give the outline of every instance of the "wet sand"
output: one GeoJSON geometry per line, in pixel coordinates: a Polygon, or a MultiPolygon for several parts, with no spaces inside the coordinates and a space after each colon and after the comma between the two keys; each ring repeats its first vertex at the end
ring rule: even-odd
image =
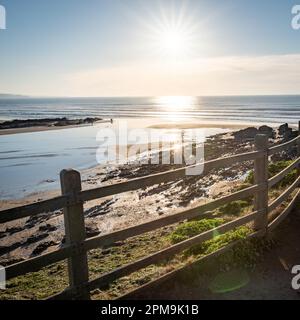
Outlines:
{"type": "Polygon", "coordinates": [[[149,128],[156,129],[176,129],[180,130],[195,129],[211,128],[230,129],[235,130],[242,129],[248,127],[259,127],[263,125],[266,125],[274,128],[279,126],[279,124],[275,123],[271,123],[249,122],[243,122],[209,121],[211,122],[205,121],[185,121],[183,122],[164,122],[156,124],[150,125],[149,128]]]}

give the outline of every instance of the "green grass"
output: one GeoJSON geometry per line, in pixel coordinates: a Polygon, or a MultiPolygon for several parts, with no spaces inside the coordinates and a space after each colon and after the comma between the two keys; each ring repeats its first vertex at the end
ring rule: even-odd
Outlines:
{"type": "Polygon", "coordinates": [[[249,207],[249,202],[244,200],[237,200],[239,201],[234,201],[229,203],[222,206],[218,209],[218,214],[227,215],[232,215],[236,216],[241,214],[245,208],[249,207]]]}
{"type": "Polygon", "coordinates": [[[178,243],[209,230],[217,227],[223,224],[224,224],[225,220],[223,219],[219,219],[215,218],[217,219],[205,219],[197,221],[192,221],[183,223],[176,228],[171,234],[169,238],[172,244],[178,243]]]}
{"type": "MultiPolygon", "coordinates": [[[[291,160],[287,161],[280,161],[268,164],[268,173],[270,179],[272,177],[279,173],[287,167],[293,163],[293,162],[294,161],[291,160]]],[[[278,184],[274,186],[276,188],[285,187],[289,185],[294,182],[297,177],[297,169],[293,169],[295,170],[290,171],[278,184]]],[[[254,182],[254,174],[253,170],[251,171],[250,171],[244,183],[248,183],[253,184],[254,182]]]]}
{"type": "MultiPolygon", "coordinates": [[[[223,234],[219,234],[216,232],[213,239],[192,247],[185,251],[184,254],[186,256],[194,255],[199,256],[203,256],[211,253],[220,249],[221,248],[234,241],[245,239],[247,235],[251,232],[251,229],[243,226],[227,233],[223,234]]],[[[202,230],[196,233],[196,228],[190,228],[190,222],[184,224],[179,227],[171,234],[170,238],[175,244],[180,239],[184,240],[202,233],[203,232],[214,228],[224,223],[224,219],[211,219],[211,221],[207,221],[204,223],[205,227],[199,228],[202,230]]]]}
{"type": "Polygon", "coordinates": [[[10,299],[19,300],[23,300],[44,299],[54,294],[64,290],[68,286],[68,282],[67,269],[66,263],[61,263],[52,265],[37,272],[27,274],[23,276],[18,277],[8,281],[6,290],[0,291],[0,300],[10,299]]]}

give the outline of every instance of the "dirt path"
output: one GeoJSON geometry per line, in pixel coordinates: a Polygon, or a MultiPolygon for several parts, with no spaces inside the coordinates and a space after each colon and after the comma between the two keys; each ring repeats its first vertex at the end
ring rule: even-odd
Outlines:
{"type": "Polygon", "coordinates": [[[214,271],[193,273],[193,278],[191,281],[191,274],[184,273],[180,275],[180,279],[170,281],[161,285],[150,292],[137,297],[141,299],[181,299],[204,300],[208,299],[243,300],[264,299],[287,300],[300,300],[300,293],[292,289],[291,284],[292,277],[291,270],[294,265],[300,265],[300,207],[297,208],[291,214],[271,235],[276,242],[274,248],[264,255],[263,259],[257,265],[253,271],[243,270],[232,270],[228,272],[220,273],[214,271]]]}

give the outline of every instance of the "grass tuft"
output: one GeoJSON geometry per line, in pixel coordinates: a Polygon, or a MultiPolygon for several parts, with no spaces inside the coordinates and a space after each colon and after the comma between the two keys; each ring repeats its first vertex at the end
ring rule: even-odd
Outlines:
{"type": "Polygon", "coordinates": [[[174,244],[177,243],[181,242],[197,235],[209,230],[213,229],[223,224],[226,221],[223,219],[214,218],[216,219],[203,219],[198,221],[194,221],[186,222],[178,226],[169,236],[170,241],[174,244]]]}

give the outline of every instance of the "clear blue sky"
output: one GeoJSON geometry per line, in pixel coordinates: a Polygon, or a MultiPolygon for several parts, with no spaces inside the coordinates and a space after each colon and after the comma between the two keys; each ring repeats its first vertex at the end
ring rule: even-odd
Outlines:
{"type": "MultiPolygon", "coordinates": [[[[297,59],[300,54],[300,30],[296,31],[291,28],[291,9],[297,0],[192,0],[188,1],[118,0],[0,0],[0,4],[5,6],[7,13],[7,30],[0,30],[0,92],[43,95],[142,95],[163,94],[155,85],[158,78],[162,79],[166,94],[210,94],[219,92],[209,87],[197,92],[197,82],[192,85],[189,78],[184,83],[172,80],[167,77],[192,77],[193,63],[199,67],[199,58],[206,66],[216,59],[217,64],[222,65],[214,77],[219,76],[221,71],[236,63],[236,68],[242,69],[256,62],[261,65],[268,58],[266,62],[270,69],[273,65],[290,63],[293,56],[297,59]],[[155,50],[151,51],[151,28],[159,25],[164,15],[177,18],[185,7],[183,21],[192,20],[195,46],[185,69],[181,67],[166,71],[160,76],[157,70],[154,74],[149,66],[163,64],[165,57],[160,57],[155,50]],[[144,85],[126,77],[135,77],[144,80],[144,85]],[[229,57],[237,57],[235,62],[228,62],[229,57]],[[186,84],[190,84],[190,92],[186,84]]],[[[235,93],[255,93],[254,83],[262,70],[247,70],[247,83],[235,93]]],[[[286,83],[282,90],[274,86],[265,88],[266,93],[295,93],[297,87],[295,83],[289,87],[286,83]]],[[[220,94],[231,94],[235,91],[219,82],[220,94]]],[[[286,73],[293,73],[293,67],[289,65],[286,73]]],[[[238,84],[237,75],[230,73],[228,77],[233,77],[238,84]]],[[[292,74],[288,81],[293,81],[297,75],[292,74]]],[[[204,72],[217,72],[210,67],[204,72]]],[[[276,75],[285,71],[276,69],[276,75]]],[[[285,73],[282,81],[287,81],[285,73]]],[[[200,77],[199,70],[195,77],[200,77]]],[[[264,75],[261,80],[266,80],[264,75]]],[[[203,86],[200,80],[199,85],[203,86]]]]}

